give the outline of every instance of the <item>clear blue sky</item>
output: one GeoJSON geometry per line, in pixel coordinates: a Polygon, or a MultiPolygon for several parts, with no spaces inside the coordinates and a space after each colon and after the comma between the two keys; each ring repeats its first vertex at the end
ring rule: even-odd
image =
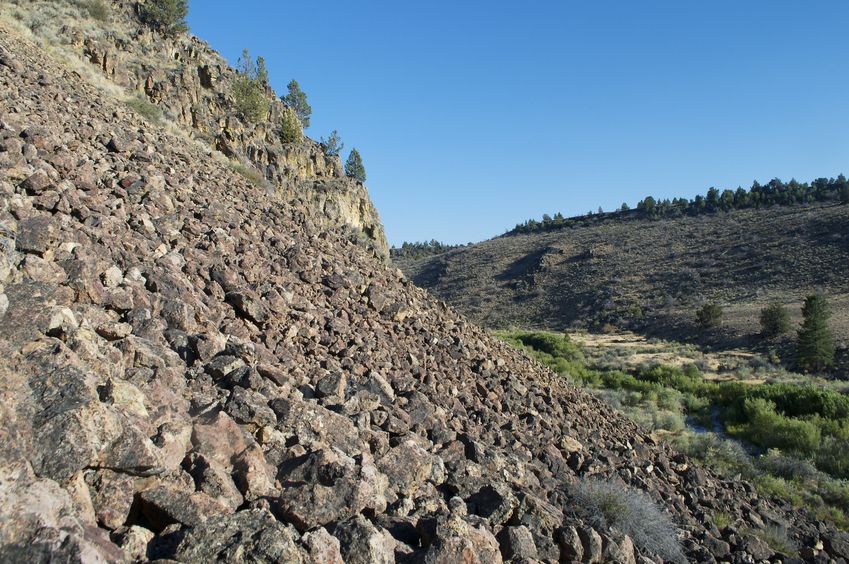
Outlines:
{"type": "Polygon", "coordinates": [[[266,58],[273,87],[281,94],[292,77],[299,81],[314,109],[309,135],[316,139],[338,129],[348,150],[355,145],[362,155],[368,176],[367,185],[393,243],[434,238],[451,243],[477,241],[501,234],[520,221],[558,211],[570,215],[635,203],[646,195],[691,197],[711,186],[736,188],[776,177],[804,181],[849,171],[849,1],[786,0],[660,1],[452,1],[404,2],[191,0],[189,28],[234,63],[244,47],[266,58]]]}

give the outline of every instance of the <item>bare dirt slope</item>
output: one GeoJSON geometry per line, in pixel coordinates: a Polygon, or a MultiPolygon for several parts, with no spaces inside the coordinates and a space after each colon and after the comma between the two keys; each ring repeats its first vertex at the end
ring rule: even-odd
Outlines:
{"type": "Polygon", "coordinates": [[[785,530],[806,560],[845,562],[849,555],[849,537],[757,495],[748,483],[721,480],[662,445],[641,429],[484,332],[383,263],[379,256],[316,224],[282,197],[255,187],[190,140],[147,123],[7,27],[0,27],[0,364],[0,562],[87,562],[168,559],[184,562],[352,562],[651,561],[671,560],[747,562],[789,558],[753,533],[768,527],[785,530]],[[684,555],[655,535],[628,535],[576,516],[575,482],[589,478],[621,481],[662,507],[684,555]],[[711,515],[719,511],[729,516],[729,525],[718,530],[711,515]]]}

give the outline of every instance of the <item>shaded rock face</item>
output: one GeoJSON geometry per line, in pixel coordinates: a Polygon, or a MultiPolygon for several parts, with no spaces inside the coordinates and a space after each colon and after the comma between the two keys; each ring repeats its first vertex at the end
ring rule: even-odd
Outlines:
{"type": "Polygon", "coordinates": [[[279,196],[256,188],[187,140],[146,123],[0,24],[0,393],[0,561],[126,561],[168,559],[189,562],[458,562],[657,561],[652,549],[614,531],[596,531],[571,513],[569,488],[580,477],[617,479],[640,489],[668,509],[687,557],[696,561],[773,559],[772,548],[749,534],[765,524],[786,527],[801,553],[819,561],[846,559],[848,542],[831,528],[758,498],[747,483],[722,481],[700,470],[597,400],[573,388],[521,354],[496,341],[335,230],[325,230],[279,196]],[[735,524],[719,532],[710,522],[717,510],[729,514],[735,524]]]}
{"type": "MultiPolygon", "coordinates": [[[[107,25],[97,22],[82,11],[74,17],[49,19],[50,7],[38,6],[41,0],[33,0],[32,12],[40,14],[41,25],[54,28],[55,35],[61,37],[66,51],[131,94],[154,104],[200,142],[229,158],[248,164],[293,206],[310,215],[316,224],[327,227],[350,229],[359,240],[383,256],[388,256],[388,247],[379,215],[363,184],[346,177],[339,157],[326,155],[319,144],[308,139],[296,144],[281,144],[279,122],[284,106],[270,90],[268,94],[272,103],[266,120],[256,125],[247,123],[237,115],[231,90],[236,73],[223,58],[201,39],[186,35],[164,37],[142,26],[133,15],[137,2],[133,0],[110,1],[111,19],[107,25]]],[[[121,140],[116,138],[111,147],[120,148],[121,140]]]]}

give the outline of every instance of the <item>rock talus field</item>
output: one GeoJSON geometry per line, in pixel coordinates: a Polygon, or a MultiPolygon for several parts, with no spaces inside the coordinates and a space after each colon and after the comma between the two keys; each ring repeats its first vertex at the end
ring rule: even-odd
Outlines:
{"type": "Polygon", "coordinates": [[[492,338],[387,265],[380,256],[237,174],[193,141],[144,120],[6,26],[0,25],[0,502],[0,562],[126,562],[162,559],[183,562],[529,562],[790,561],[845,562],[849,555],[849,538],[826,524],[757,496],[749,484],[720,480],[661,443],[596,399],[576,390],[522,354],[492,338]],[[623,491],[640,491],[668,517],[670,541],[608,528],[581,516],[574,487],[591,479],[625,484],[623,491]],[[798,548],[798,555],[781,554],[754,533],[781,528],[798,548]],[[712,519],[720,511],[730,519],[720,530],[712,519]]]}

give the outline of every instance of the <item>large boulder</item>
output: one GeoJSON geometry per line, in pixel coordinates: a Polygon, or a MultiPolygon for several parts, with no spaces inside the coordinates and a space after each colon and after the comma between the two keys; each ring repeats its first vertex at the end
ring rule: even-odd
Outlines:
{"type": "Polygon", "coordinates": [[[385,511],[387,503],[385,495],[388,480],[377,469],[365,453],[356,460],[337,451],[327,449],[306,454],[291,471],[282,477],[283,488],[277,501],[283,516],[302,531],[355,516],[366,509],[379,513],[385,511]]]}
{"type": "Polygon", "coordinates": [[[299,537],[297,532],[276,520],[272,514],[264,510],[244,510],[231,515],[218,516],[190,529],[176,547],[174,559],[183,562],[231,562],[235,563],[268,564],[283,562],[298,564],[304,561],[304,555],[296,543],[299,537]]]}

